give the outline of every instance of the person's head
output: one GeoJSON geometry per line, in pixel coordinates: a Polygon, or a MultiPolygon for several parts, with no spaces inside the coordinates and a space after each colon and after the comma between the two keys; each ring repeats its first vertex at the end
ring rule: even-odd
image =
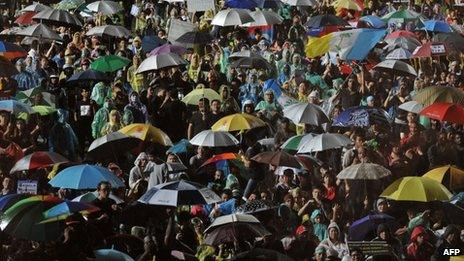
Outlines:
{"type": "Polygon", "coordinates": [[[313,187],[312,191],[312,195],[313,199],[315,199],[320,200],[322,197],[322,192],[321,188],[317,187],[313,187]]]}
{"type": "Polygon", "coordinates": [[[133,43],[134,47],[138,48],[137,49],[141,47],[142,42],[140,37],[136,36],[138,37],[136,37],[133,39],[133,43]]]}
{"type": "Polygon", "coordinates": [[[454,138],[454,142],[458,145],[462,145],[463,141],[463,134],[458,132],[458,133],[455,134],[454,138]]]}
{"type": "Polygon", "coordinates": [[[169,163],[174,163],[179,162],[179,160],[176,154],[172,153],[168,153],[167,156],[166,162],[169,163]]]}
{"type": "Polygon", "coordinates": [[[264,97],[266,102],[270,103],[274,102],[274,94],[272,90],[267,90],[265,93],[265,97],[264,97]]]}
{"type": "Polygon", "coordinates": [[[337,224],[338,223],[336,223],[332,221],[329,225],[328,228],[329,239],[333,242],[338,242],[340,239],[340,230],[337,224]]]}
{"type": "Polygon", "coordinates": [[[129,101],[130,103],[134,103],[139,101],[139,96],[137,92],[135,91],[133,91],[129,96],[129,101]]]}
{"type": "Polygon", "coordinates": [[[147,164],[149,160],[149,159],[146,153],[142,152],[143,153],[140,153],[135,162],[137,166],[143,170],[147,164]]]}
{"type": "Polygon", "coordinates": [[[447,241],[450,244],[454,244],[459,240],[460,232],[456,226],[454,225],[448,225],[445,230],[444,234],[443,235],[443,239],[447,241]]]}
{"type": "Polygon", "coordinates": [[[114,124],[120,123],[121,116],[119,112],[120,111],[115,110],[111,110],[110,114],[109,115],[109,121],[114,124]]]}
{"type": "Polygon", "coordinates": [[[201,157],[205,156],[205,148],[201,146],[198,146],[196,151],[198,156],[201,157]]]}
{"type": "Polygon", "coordinates": [[[20,72],[24,71],[25,67],[25,63],[24,58],[23,60],[22,58],[18,60],[15,65],[16,65],[16,69],[20,72]]]}
{"type": "Polygon", "coordinates": [[[223,180],[224,174],[223,170],[219,169],[217,169],[214,174],[214,180],[219,181],[223,180]]]}
{"type": "Polygon", "coordinates": [[[8,189],[8,190],[13,188],[13,179],[11,177],[5,176],[2,181],[2,185],[3,189],[8,189]]]}
{"type": "Polygon", "coordinates": [[[59,79],[58,75],[54,74],[50,75],[50,81],[51,85],[55,86],[56,85],[59,83],[59,79]]]}
{"type": "Polygon", "coordinates": [[[286,194],[283,199],[283,203],[288,206],[288,207],[292,209],[293,208],[294,200],[293,196],[290,194],[286,194]]]}
{"type": "Polygon", "coordinates": [[[377,228],[377,235],[381,240],[385,241],[389,241],[391,236],[389,227],[385,224],[380,224],[377,228]]]}
{"type": "Polygon", "coordinates": [[[220,109],[220,101],[216,99],[215,99],[211,101],[211,111],[214,113],[219,113],[220,109]]]}
{"type": "Polygon", "coordinates": [[[224,201],[226,201],[232,198],[232,191],[229,189],[224,189],[221,195],[221,199],[224,201]]]}
{"type": "Polygon", "coordinates": [[[109,196],[111,189],[111,184],[109,182],[105,181],[101,181],[97,186],[97,190],[99,195],[99,198],[103,199],[107,199],[109,196]]]}
{"type": "Polygon", "coordinates": [[[319,91],[315,90],[311,92],[308,96],[308,102],[312,104],[318,104],[319,102],[319,91]]]}
{"type": "Polygon", "coordinates": [[[134,55],[132,61],[134,67],[137,68],[138,68],[138,67],[140,64],[141,60],[140,56],[136,55],[134,55]]]}
{"type": "Polygon", "coordinates": [[[4,111],[0,111],[0,127],[6,127],[8,125],[10,117],[10,114],[8,112],[4,111]]]}
{"type": "Polygon", "coordinates": [[[23,119],[17,119],[16,122],[16,126],[17,130],[21,131],[21,132],[26,130],[26,121],[23,119]]]}
{"type": "Polygon", "coordinates": [[[383,198],[379,198],[376,203],[376,207],[378,212],[380,213],[384,213],[388,211],[388,205],[387,200],[383,198]]]}
{"type": "Polygon", "coordinates": [[[363,146],[364,142],[364,138],[363,136],[358,134],[359,135],[355,135],[354,138],[354,143],[356,148],[364,147],[363,146]]]}
{"type": "Polygon", "coordinates": [[[360,248],[353,248],[350,253],[351,260],[354,261],[362,261],[364,260],[364,256],[363,253],[360,248]]]}
{"type": "Polygon", "coordinates": [[[322,246],[318,246],[317,248],[316,246],[315,253],[315,257],[314,257],[316,261],[325,261],[327,256],[326,249],[322,246]]]}
{"type": "Polygon", "coordinates": [[[438,142],[442,144],[446,142],[447,140],[447,136],[446,132],[440,132],[438,135],[438,142]]]}
{"type": "Polygon", "coordinates": [[[90,96],[90,91],[88,89],[84,88],[82,88],[81,91],[81,96],[82,98],[87,100],[90,96]]]}
{"type": "Polygon", "coordinates": [[[198,103],[198,107],[200,112],[204,113],[209,112],[209,100],[205,98],[201,98],[198,103]]]}
{"type": "Polygon", "coordinates": [[[374,96],[369,96],[366,98],[367,106],[369,107],[373,107],[375,106],[374,101],[374,96]]]}
{"type": "Polygon", "coordinates": [[[283,173],[282,179],[283,183],[288,184],[290,184],[292,181],[294,174],[292,169],[285,169],[283,173]]]}
{"type": "Polygon", "coordinates": [[[421,245],[426,241],[427,237],[426,231],[423,226],[418,226],[414,228],[411,234],[411,241],[417,243],[415,244],[421,245]]]}
{"type": "Polygon", "coordinates": [[[243,112],[245,113],[252,114],[254,111],[254,105],[252,101],[250,100],[248,100],[244,102],[243,108],[243,112]]]}

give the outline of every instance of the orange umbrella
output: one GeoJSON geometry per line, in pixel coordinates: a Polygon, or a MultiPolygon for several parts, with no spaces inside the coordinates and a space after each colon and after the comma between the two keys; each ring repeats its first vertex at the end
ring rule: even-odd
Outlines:
{"type": "Polygon", "coordinates": [[[36,23],[31,18],[37,14],[37,12],[25,12],[25,13],[16,18],[17,19],[13,22],[20,25],[30,25],[34,23],[36,23]]]}
{"type": "Polygon", "coordinates": [[[460,124],[464,124],[464,109],[462,105],[454,103],[445,103],[439,102],[426,107],[419,114],[435,120],[444,121],[460,124]]]}

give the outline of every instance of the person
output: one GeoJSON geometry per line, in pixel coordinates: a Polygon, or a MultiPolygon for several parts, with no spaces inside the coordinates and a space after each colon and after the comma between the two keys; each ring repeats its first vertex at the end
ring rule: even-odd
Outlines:
{"type": "Polygon", "coordinates": [[[220,103],[221,101],[220,108],[221,112],[225,114],[223,115],[228,115],[236,113],[240,111],[240,109],[235,99],[231,95],[231,91],[229,86],[227,85],[221,85],[219,89],[219,93],[221,97],[220,103]]]}
{"type": "Polygon", "coordinates": [[[460,237],[460,232],[458,228],[454,225],[448,225],[440,239],[438,240],[436,249],[434,254],[431,260],[441,261],[441,260],[445,261],[451,260],[449,256],[445,255],[445,251],[451,249],[462,249],[464,245],[464,244],[460,237]]]}
{"type": "Polygon", "coordinates": [[[324,215],[323,215],[321,210],[319,209],[315,209],[311,214],[311,215],[310,219],[313,225],[314,229],[314,234],[318,237],[319,241],[321,241],[325,240],[328,236],[328,230],[327,225],[322,222],[323,220],[324,215]]]}
{"type": "Polygon", "coordinates": [[[28,90],[36,87],[40,84],[39,83],[38,77],[35,77],[32,73],[27,70],[26,69],[25,61],[21,57],[16,63],[16,68],[18,72],[18,74],[13,75],[12,78],[17,82],[19,90],[24,91],[24,90],[28,90]]]}
{"type": "Polygon", "coordinates": [[[90,92],[87,88],[82,88],[81,93],[81,98],[76,104],[74,111],[74,122],[79,124],[76,124],[76,134],[78,138],[80,146],[81,153],[83,153],[86,145],[91,142],[92,138],[92,121],[97,111],[97,107],[96,102],[90,99],[90,92]]]}
{"type": "Polygon", "coordinates": [[[102,181],[97,185],[98,197],[91,202],[91,204],[99,208],[99,210],[91,214],[91,219],[95,225],[105,237],[107,237],[113,234],[113,224],[116,212],[119,208],[114,200],[109,197],[111,190],[111,184],[106,181],[102,181]]]}
{"type": "Polygon", "coordinates": [[[102,128],[101,131],[101,136],[105,136],[106,135],[117,131],[123,128],[124,126],[122,122],[121,121],[121,116],[118,110],[111,110],[111,111],[108,116],[109,120],[102,128]]]}
{"type": "Polygon", "coordinates": [[[129,195],[134,194],[141,195],[146,189],[148,185],[148,180],[150,173],[154,167],[154,163],[148,161],[148,157],[145,152],[141,152],[137,157],[134,163],[134,167],[130,170],[129,177],[129,186],[130,190],[129,195]]]}
{"type": "Polygon", "coordinates": [[[198,111],[194,112],[189,121],[188,130],[188,140],[192,139],[195,135],[206,129],[210,129],[213,124],[214,124],[210,110],[209,105],[209,100],[205,98],[201,98],[198,103],[198,111]]]}
{"type": "Polygon", "coordinates": [[[67,122],[68,118],[68,112],[64,110],[59,109],[57,112],[57,121],[52,127],[50,131],[49,144],[49,150],[57,153],[65,157],[70,160],[75,160],[78,144],[78,140],[76,135],[70,124],[67,122]]]}
{"type": "Polygon", "coordinates": [[[167,94],[168,99],[161,107],[159,112],[164,119],[178,119],[175,121],[169,123],[171,124],[164,124],[159,126],[169,134],[169,136],[173,142],[177,142],[186,136],[186,128],[187,116],[188,112],[187,107],[179,98],[177,89],[170,89],[167,94]]]}
{"type": "Polygon", "coordinates": [[[106,83],[102,81],[95,84],[96,85],[92,88],[91,97],[90,95],[91,100],[95,101],[95,102],[98,106],[102,106],[104,103],[106,98],[110,98],[111,96],[111,88],[110,88],[105,84],[106,83]]]}
{"type": "Polygon", "coordinates": [[[102,107],[95,113],[91,126],[92,137],[96,139],[97,138],[101,137],[101,131],[104,126],[109,120],[110,111],[112,110],[113,106],[112,100],[110,99],[106,99],[106,100],[102,107]]]}
{"type": "Polygon", "coordinates": [[[140,101],[139,94],[135,91],[134,91],[129,94],[129,103],[125,106],[124,110],[123,121],[125,125],[129,125],[133,123],[146,123],[148,120],[148,114],[146,106],[142,103],[140,101]]]}
{"type": "Polygon", "coordinates": [[[451,145],[447,139],[447,134],[443,132],[438,134],[438,139],[436,143],[429,147],[427,152],[428,160],[430,165],[429,168],[432,169],[436,167],[449,164],[456,165],[458,156],[456,151],[452,144],[451,145]]]}
{"type": "Polygon", "coordinates": [[[280,182],[275,186],[275,191],[274,195],[273,200],[277,202],[283,202],[284,198],[285,195],[289,193],[289,192],[292,188],[292,181],[294,174],[292,169],[288,169],[284,170],[283,175],[279,178],[280,182]]]}
{"type": "Polygon", "coordinates": [[[390,250],[390,255],[376,255],[376,258],[388,258],[392,256],[396,258],[397,260],[401,260],[405,259],[405,257],[402,244],[401,243],[391,232],[390,227],[386,224],[380,224],[377,228],[377,236],[371,241],[385,241],[388,245],[391,251],[390,250]]]}
{"type": "Polygon", "coordinates": [[[419,261],[420,260],[429,260],[432,256],[434,252],[434,248],[432,244],[428,240],[428,234],[423,226],[418,226],[413,229],[410,237],[411,243],[407,247],[407,257],[413,260],[419,261]]]}
{"type": "Polygon", "coordinates": [[[13,194],[15,194],[14,183],[13,179],[11,177],[5,176],[4,176],[2,180],[2,186],[1,195],[3,196],[13,194]]]}
{"type": "Polygon", "coordinates": [[[141,93],[143,91],[146,86],[145,85],[145,78],[144,74],[140,73],[136,73],[137,70],[141,62],[141,57],[137,55],[134,55],[132,59],[132,65],[128,68],[127,73],[127,80],[128,82],[131,86],[133,91],[137,93],[141,93]]]}
{"type": "Polygon", "coordinates": [[[325,248],[327,253],[333,253],[333,255],[341,259],[349,255],[349,250],[346,243],[344,243],[341,239],[341,233],[337,223],[332,221],[329,225],[328,227],[328,231],[329,237],[324,240],[320,242],[319,246],[321,246],[325,248]]]}

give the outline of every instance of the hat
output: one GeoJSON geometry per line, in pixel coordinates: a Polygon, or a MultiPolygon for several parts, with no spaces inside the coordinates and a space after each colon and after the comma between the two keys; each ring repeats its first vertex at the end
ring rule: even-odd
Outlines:
{"type": "Polygon", "coordinates": [[[50,75],[50,78],[59,78],[58,75],[54,74],[50,75]]]}
{"type": "Polygon", "coordinates": [[[63,69],[72,68],[74,69],[74,66],[71,64],[64,64],[63,67],[63,69]]]}

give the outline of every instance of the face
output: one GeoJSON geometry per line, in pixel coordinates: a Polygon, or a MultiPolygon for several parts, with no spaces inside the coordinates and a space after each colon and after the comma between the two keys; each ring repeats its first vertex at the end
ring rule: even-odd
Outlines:
{"type": "Polygon", "coordinates": [[[359,136],[357,136],[355,140],[355,146],[357,147],[361,147],[363,146],[363,142],[364,142],[363,138],[359,136]]]}
{"type": "Polygon", "coordinates": [[[350,255],[351,256],[351,260],[354,261],[361,261],[362,259],[362,255],[361,253],[357,251],[353,251],[350,255]]]}
{"type": "Polygon", "coordinates": [[[12,187],[12,180],[10,178],[6,177],[3,180],[2,185],[4,189],[8,189],[12,187]]]}
{"type": "Polygon", "coordinates": [[[424,241],[424,235],[422,234],[417,237],[417,242],[419,245],[423,243],[424,241]]]}
{"type": "Polygon", "coordinates": [[[253,112],[253,107],[250,105],[246,105],[245,108],[245,112],[249,114],[252,114],[253,112]]]}
{"type": "Polygon", "coordinates": [[[147,164],[148,160],[147,158],[144,158],[140,159],[139,163],[139,167],[144,168],[147,164]]]}
{"type": "Polygon", "coordinates": [[[8,118],[7,114],[3,113],[0,113],[0,126],[6,126],[8,123],[8,118]]]}
{"type": "Polygon", "coordinates": [[[382,202],[384,203],[379,204],[377,208],[378,210],[378,212],[382,213],[386,212],[386,211],[388,207],[387,203],[386,202],[382,202]]]}
{"type": "Polygon", "coordinates": [[[320,199],[321,197],[321,191],[318,189],[313,189],[312,194],[313,198],[316,199],[320,199]]]}
{"type": "Polygon", "coordinates": [[[141,46],[141,42],[140,41],[136,41],[135,40],[134,45],[136,48],[140,48],[141,46]]]}
{"type": "Polygon", "coordinates": [[[460,134],[456,134],[454,139],[456,144],[461,144],[462,142],[462,135],[460,134]]]}
{"type": "Polygon", "coordinates": [[[175,155],[171,154],[169,154],[166,161],[168,162],[166,163],[173,163],[177,162],[177,157],[175,155]]]}
{"type": "Polygon", "coordinates": [[[267,93],[265,96],[266,101],[269,102],[273,102],[274,96],[272,93],[267,93]]]}
{"type": "Polygon", "coordinates": [[[211,104],[211,108],[213,112],[218,112],[220,108],[220,104],[219,101],[213,101],[211,104]]]}
{"type": "Polygon", "coordinates": [[[98,192],[100,197],[103,198],[108,198],[109,194],[111,189],[109,185],[108,187],[108,184],[102,184],[99,189],[98,192]]]}
{"type": "Polygon", "coordinates": [[[131,95],[130,98],[130,102],[136,102],[137,100],[137,95],[131,95]]]}
{"type": "Polygon", "coordinates": [[[329,238],[332,240],[338,240],[339,238],[339,233],[337,229],[335,228],[330,228],[329,231],[329,238]]]}

